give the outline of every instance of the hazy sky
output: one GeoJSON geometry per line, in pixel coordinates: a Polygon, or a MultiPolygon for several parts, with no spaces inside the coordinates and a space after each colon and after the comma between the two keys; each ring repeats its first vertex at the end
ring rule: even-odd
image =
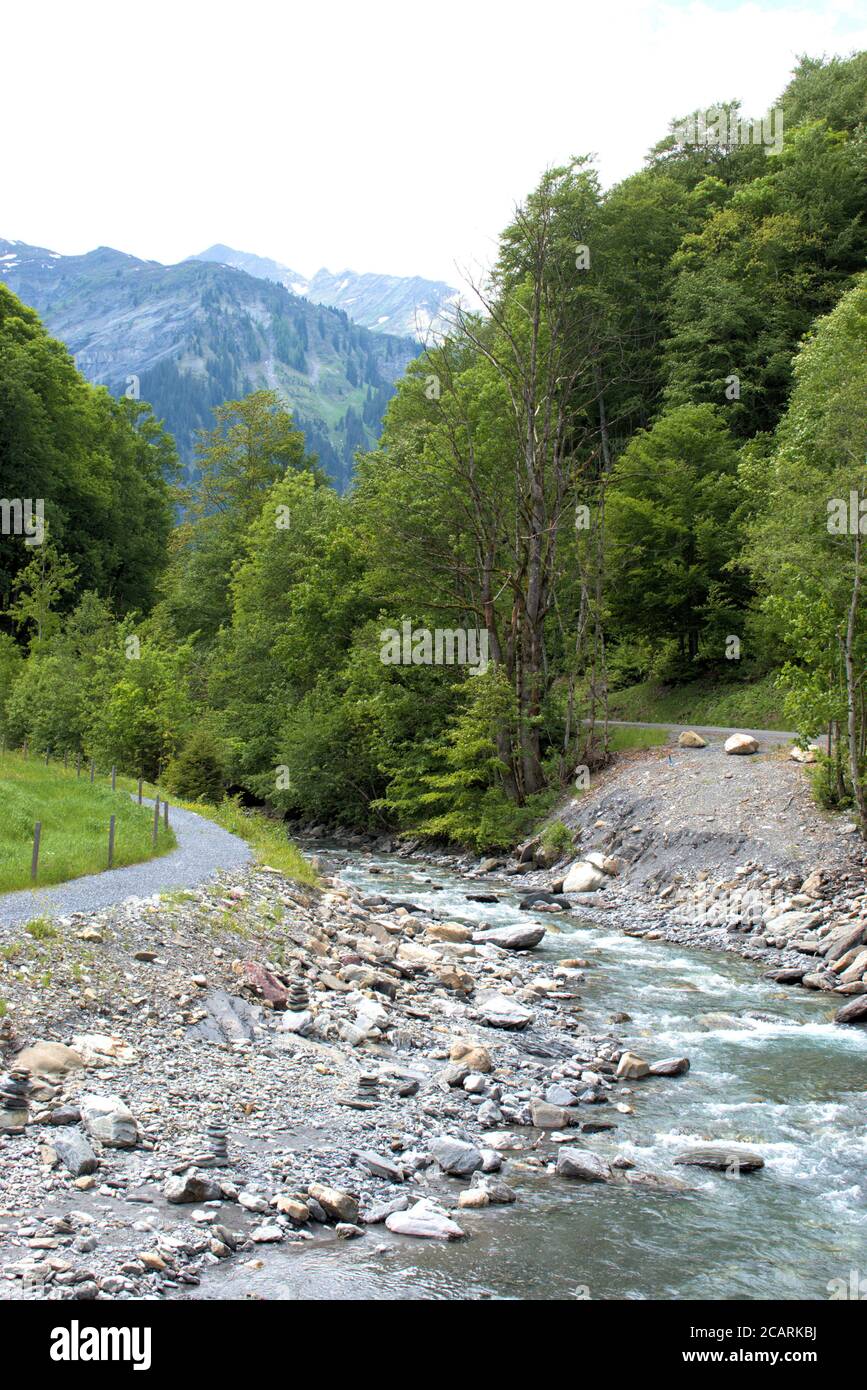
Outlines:
{"type": "Polygon", "coordinates": [[[456,281],[458,269],[488,262],[499,229],[545,167],[578,153],[594,152],[607,185],[639,167],[646,150],[666,133],[669,119],[720,100],[741,97],[746,115],[762,115],[780,92],[798,55],[844,54],[867,45],[865,0],[765,0],[761,3],[628,0],[312,0],[304,6],[272,0],[170,0],[127,4],[120,0],[6,6],[2,21],[3,79],[0,88],[0,235],[76,254],[102,244],[170,263],[219,241],[283,261],[306,275],[321,266],[419,274],[456,281]]]}

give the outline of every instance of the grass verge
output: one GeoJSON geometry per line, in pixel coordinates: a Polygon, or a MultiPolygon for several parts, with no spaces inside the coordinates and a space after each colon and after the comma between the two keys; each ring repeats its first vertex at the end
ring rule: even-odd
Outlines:
{"type": "Polygon", "coordinates": [[[175,835],[160,823],[156,851],[152,845],[152,812],[133,803],[119,782],[116,793],[105,782],[91,785],[84,771],[79,779],[74,771],[56,763],[48,764],[13,753],[0,753],[0,798],[4,807],[0,823],[0,894],[31,887],[31,861],[35,822],[40,821],[42,828],[36,888],[49,886],[107,869],[109,821],[115,815],[114,867],[123,867],[164,855],[176,846],[175,835]]]}
{"type": "Polygon", "coordinates": [[[751,683],[700,680],[677,686],[667,686],[650,681],[610,693],[609,699],[609,717],[613,719],[679,724],[715,725],[723,727],[783,730],[788,727],[782,711],[782,693],[773,685],[773,675],[751,683]]]}

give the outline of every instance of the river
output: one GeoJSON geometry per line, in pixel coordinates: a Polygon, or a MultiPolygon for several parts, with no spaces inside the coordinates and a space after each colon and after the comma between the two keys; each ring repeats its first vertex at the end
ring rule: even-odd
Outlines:
{"type": "MultiPolygon", "coordinates": [[[[546,1175],[512,1170],[507,1178],[520,1194],[516,1205],[460,1214],[471,1239],[447,1244],[393,1237],[380,1226],[352,1244],[268,1250],[260,1272],[220,1271],[199,1296],[227,1298],[240,1290],[270,1298],[401,1299],[826,1299],[858,1270],[867,1286],[867,1030],[833,1025],[827,1000],[813,992],[782,988],[736,955],[696,950],[627,936],[599,919],[544,917],[548,932],[537,953],[552,960],[580,955],[591,964],[580,992],[586,1021],[603,1024],[614,1010],[628,1013],[632,1021],[616,1026],[622,1041],[649,1058],[688,1054],[692,1064],[687,1076],[661,1084],[645,1084],[635,1116],[618,1117],[618,1130],[585,1141],[606,1158],[619,1153],[635,1158],[642,1170],[688,1179],[692,1191],[664,1193],[617,1185],[570,1183],[546,1175]],[[672,1166],[673,1157],[694,1140],[733,1139],[758,1148],[767,1160],[763,1171],[738,1177],[672,1166]],[[709,1012],[730,1017],[708,1021],[709,1012]]],[[[357,889],[415,903],[449,919],[503,925],[528,918],[508,891],[495,906],[471,903],[465,893],[481,889],[451,871],[398,859],[325,854],[322,865],[357,889]]]]}

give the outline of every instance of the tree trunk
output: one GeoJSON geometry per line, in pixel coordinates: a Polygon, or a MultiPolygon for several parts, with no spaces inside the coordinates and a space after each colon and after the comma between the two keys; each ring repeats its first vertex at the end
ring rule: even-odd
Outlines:
{"type": "Polygon", "coordinates": [[[862,781],[859,754],[859,735],[856,702],[855,642],[860,591],[861,536],[859,531],[855,537],[854,570],[853,586],[848,617],[845,645],[845,661],[847,704],[847,731],[850,773],[858,816],[859,827],[863,837],[867,838],[867,789],[862,781]]]}

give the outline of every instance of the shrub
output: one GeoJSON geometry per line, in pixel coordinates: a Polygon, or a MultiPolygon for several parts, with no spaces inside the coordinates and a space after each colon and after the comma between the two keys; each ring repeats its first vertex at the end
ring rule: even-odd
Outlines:
{"type": "Polygon", "coordinates": [[[541,842],[543,849],[549,853],[562,855],[570,852],[573,847],[573,838],[572,831],[560,820],[554,820],[545,826],[541,835],[541,842]]]}
{"type": "Polygon", "coordinates": [[[177,756],[170,762],[166,772],[165,781],[168,788],[174,795],[184,800],[217,803],[222,799],[224,787],[224,770],[222,754],[219,743],[209,731],[202,729],[191,734],[177,756]]]}

